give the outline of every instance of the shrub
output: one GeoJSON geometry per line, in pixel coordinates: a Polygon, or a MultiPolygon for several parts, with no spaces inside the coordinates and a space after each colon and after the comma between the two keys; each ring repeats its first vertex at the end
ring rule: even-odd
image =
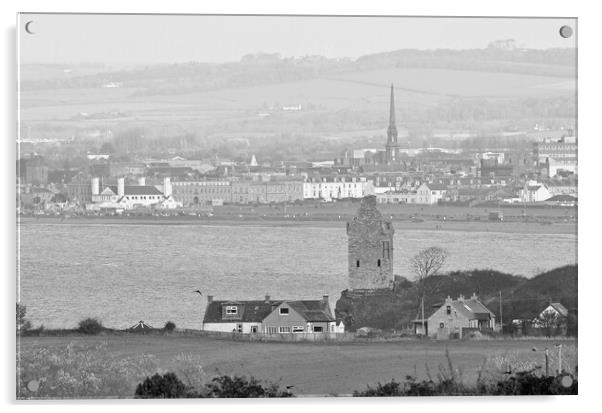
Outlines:
{"type": "Polygon", "coordinates": [[[578,390],[578,383],[576,378],[569,374],[563,374],[556,376],[538,376],[531,372],[519,373],[505,380],[498,382],[496,387],[491,394],[498,395],[552,395],[577,394],[578,390]]]}
{"type": "Polygon", "coordinates": [[[174,331],[176,327],[175,323],[171,321],[167,321],[164,327],[165,332],[170,332],[170,333],[174,331]]]}
{"type": "Polygon", "coordinates": [[[286,390],[281,390],[277,384],[269,383],[265,386],[259,381],[253,377],[247,378],[243,376],[230,376],[224,375],[215,378],[206,386],[208,391],[206,397],[221,398],[263,398],[286,397],[293,397],[292,393],[286,390]]]}
{"type": "Polygon", "coordinates": [[[103,327],[101,323],[98,319],[94,318],[87,318],[80,321],[78,325],[78,331],[84,334],[93,335],[97,335],[102,331],[103,327]]]}
{"type": "Polygon", "coordinates": [[[25,318],[27,310],[26,306],[16,302],[16,323],[17,333],[19,334],[28,330],[32,327],[30,321],[25,318]]]}
{"type": "Polygon", "coordinates": [[[58,347],[39,347],[27,348],[23,347],[17,355],[17,399],[73,398],[84,398],[131,397],[135,390],[135,384],[156,370],[157,366],[154,358],[148,355],[141,355],[123,358],[117,357],[108,350],[107,344],[97,345],[85,345],[72,343],[62,348],[58,347]]]}
{"type": "Polygon", "coordinates": [[[141,383],[137,387],[135,393],[135,398],[182,398],[187,396],[187,389],[183,382],[179,380],[175,373],[170,372],[163,375],[156,373],[152,377],[148,377],[141,383]]]}

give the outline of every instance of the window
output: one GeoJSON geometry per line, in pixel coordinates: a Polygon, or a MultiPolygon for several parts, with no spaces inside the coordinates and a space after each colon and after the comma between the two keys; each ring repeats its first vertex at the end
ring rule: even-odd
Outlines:
{"type": "Polygon", "coordinates": [[[243,326],[241,325],[243,324],[237,324],[237,331],[238,333],[242,333],[243,326]]]}
{"type": "Polygon", "coordinates": [[[228,314],[232,315],[237,314],[237,306],[226,306],[226,314],[228,314]]]}
{"type": "Polygon", "coordinates": [[[446,307],[446,313],[447,315],[451,315],[451,307],[452,306],[448,305],[446,307]]]}
{"type": "Polygon", "coordinates": [[[388,241],[382,241],[383,258],[388,259],[390,259],[390,242],[388,241]]]}
{"type": "Polygon", "coordinates": [[[275,327],[268,327],[267,329],[267,333],[270,334],[276,334],[277,332],[277,328],[275,327]]]}
{"type": "Polygon", "coordinates": [[[280,315],[288,315],[289,313],[289,308],[280,308],[280,315]]]}
{"type": "Polygon", "coordinates": [[[360,266],[360,260],[356,260],[356,267],[359,268],[360,266]]]}
{"type": "Polygon", "coordinates": [[[444,328],[444,324],[442,321],[439,325],[439,328],[444,328]]]}
{"type": "Polygon", "coordinates": [[[381,259],[378,259],[377,262],[377,266],[380,267],[381,267],[381,259]]]}
{"type": "Polygon", "coordinates": [[[304,330],[303,326],[293,326],[292,328],[292,332],[295,333],[300,333],[304,332],[304,330]]]}
{"type": "Polygon", "coordinates": [[[313,328],[313,332],[323,332],[323,327],[321,326],[314,326],[313,328]]]}
{"type": "Polygon", "coordinates": [[[251,326],[251,333],[257,333],[258,331],[258,327],[256,326],[251,326]]]}
{"type": "Polygon", "coordinates": [[[280,326],[279,329],[279,333],[290,333],[291,331],[291,327],[289,326],[280,326]]]}

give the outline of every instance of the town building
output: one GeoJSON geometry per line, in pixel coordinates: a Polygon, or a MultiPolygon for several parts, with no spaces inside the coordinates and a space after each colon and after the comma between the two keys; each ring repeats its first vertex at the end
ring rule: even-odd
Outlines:
{"type": "Polygon", "coordinates": [[[176,181],[172,182],[173,195],[174,199],[180,202],[185,206],[211,205],[215,203],[230,203],[232,200],[232,182],[225,180],[217,180],[215,181],[176,181]]]}
{"type": "Polygon", "coordinates": [[[341,177],[324,177],[320,179],[312,178],[310,181],[303,183],[303,199],[321,199],[326,200],[350,198],[362,198],[365,196],[374,194],[374,187],[372,181],[367,181],[365,177],[358,178],[354,177],[349,178],[341,177]]]}
{"type": "Polygon", "coordinates": [[[465,299],[461,294],[456,301],[448,296],[443,304],[434,311],[426,320],[418,319],[413,321],[415,333],[418,334],[440,339],[445,339],[454,337],[461,338],[472,331],[491,332],[496,331],[495,314],[488,309],[478,298],[475,293],[469,299],[465,299]]]}
{"type": "Polygon", "coordinates": [[[384,219],[377,207],[376,196],[370,195],[363,198],[356,217],[347,223],[348,247],[348,266],[349,286],[351,290],[362,289],[375,289],[390,288],[393,283],[393,241],[394,229],[391,221],[384,219]]]}
{"type": "Polygon", "coordinates": [[[432,205],[436,204],[446,196],[447,191],[447,187],[444,185],[433,183],[423,183],[415,190],[390,191],[376,194],[377,202],[381,204],[386,203],[392,203],[428,205],[432,205]]]}
{"type": "Polygon", "coordinates": [[[81,205],[85,205],[92,202],[92,186],[90,182],[81,181],[77,180],[70,183],[66,185],[67,191],[67,196],[69,200],[77,204],[81,205]]]}
{"type": "Polygon", "coordinates": [[[565,171],[577,174],[577,138],[574,136],[564,136],[559,139],[547,138],[533,144],[533,155],[536,166],[542,168],[547,171],[547,176],[552,177],[558,175],[560,171],[565,171]]]}

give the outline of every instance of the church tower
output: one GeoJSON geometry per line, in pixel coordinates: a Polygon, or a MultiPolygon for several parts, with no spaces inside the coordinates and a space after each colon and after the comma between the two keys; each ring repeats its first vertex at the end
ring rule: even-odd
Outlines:
{"type": "Polygon", "coordinates": [[[399,156],[398,133],[396,125],[395,114],[394,91],[394,87],[391,83],[390,94],[390,110],[389,125],[387,131],[387,136],[386,151],[385,155],[387,164],[399,162],[399,156]]]}
{"type": "Polygon", "coordinates": [[[391,222],[384,219],[376,206],[376,198],[373,194],[363,198],[357,216],[347,223],[349,288],[353,290],[358,289],[369,289],[390,288],[394,280],[393,271],[393,241],[394,229],[391,222]]]}

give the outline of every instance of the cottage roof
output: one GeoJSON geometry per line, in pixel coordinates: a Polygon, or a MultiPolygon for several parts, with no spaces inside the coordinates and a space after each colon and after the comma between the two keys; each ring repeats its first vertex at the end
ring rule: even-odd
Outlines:
{"type": "Polygon", "coordinates": [[[204,318],[204,323],[235,322],[255,322],[260,323],[275,309],[285,302],[288,305],[301,315],[307,322],[330,322],[335,320],[331,313],[328,302],[321,300],[253,300],[249,301],[213,301],[208,304],[204,318]],[[235,305],[239,307],[239,317],[230,319],[223,317],[222,308],[228,305],[235,305]]]}
{"type": "Polygon", "coordinates": [[[304,300],[300,301],[288,301],[287,303],[304,318],[307,322],[330,322],[335,320],[331,313],[328,303],[322,300],[304,300]]]}
{"type": "Polygon", "coordinates": [[[556,310],[560,315],[564,317],[568,316],[568,310],[560,303],[550,303],[550,306],[556,310]]]}
{"type": "Polygon", "coordinates": [[[282,301],[268,300],[253,300],[249,301],[213,301],[208,304],[205,312],[204,323],[235,322],[262,322],[273,310],[276,307],[282,303],[282,301]],[[224,319],[222,315],[222,307],[225,305],[237,305],[239,308],[239,317],[235,319],[224,319]]]}

